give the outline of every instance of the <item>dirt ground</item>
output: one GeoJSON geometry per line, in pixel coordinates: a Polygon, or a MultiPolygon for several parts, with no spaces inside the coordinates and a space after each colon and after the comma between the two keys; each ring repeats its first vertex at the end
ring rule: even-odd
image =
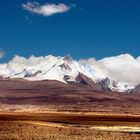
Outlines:
{"type": "Polygon", "coordinates": [[[0,116],[0,140],[140,140],[140,116],[127,116],[125,117],[121,115],[113,116],[115,115],[109,116],[111,115],[101,115],[85,114],[87,115],[82,114],[78,114],[64,113],[36,114],[22,113],[1,113],[0,116]]]}
{"type": "Polygon", "coordinates": [[[121,93],[106,91],[100,91],[96,89],[87,87],[82,85],[78,85],[74,83],[66,84],[56,81],[38,81],[34,82],[22,80],[11,80],[0,80],[0,140],[66,140],[140,140],[140,98],[139,94],[121,93]],[[58,113],[48,113],[48,110],[52,112],[56,111],[58,113]]]}
{"type": "Polygon", "coordinates": [[[88,129],[83,128],[79,128],[63,127],[52,126],[48,126],[37,124],[31,124],[28,122],[21,122],[3,121],[5,122],[0,121],[0,139],[3,140],[139,140],[140,138],[140,134],[138,133],[133,133],[115,132],[106,132],[93,130],[86,128],[88,129]]]}

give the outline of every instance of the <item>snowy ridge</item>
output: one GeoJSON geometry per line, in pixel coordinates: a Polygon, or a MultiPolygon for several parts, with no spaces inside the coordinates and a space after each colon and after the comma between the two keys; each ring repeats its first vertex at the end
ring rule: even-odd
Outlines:
{"type": "Polygon", "coordinates": [[[5,64],[0,64],[0,75],[1,77],[18,78],[22,78],[33,81],[38,80],[57,80],[66,83],[70,81],[76,82],[76,80],[75,80],[79,73],[81,73],[85,75],[89,78],[96,83],[100,83],[101,86],[105,89],[109,89],[115,91],[123,92],[125,91],[129,91],[137,86],[137,84],[130,83],[126,83],[113,80],[106,74],[105,74],[103,70],[96,66],[83,62],[73,60],[69,55],[65,57],[57,57],[50,55],[49,56],[43,57],[39,57],[31,56],[31,57],[27,59],[23,57],[17,56],[14,57],[9,63],[5,64]]]}

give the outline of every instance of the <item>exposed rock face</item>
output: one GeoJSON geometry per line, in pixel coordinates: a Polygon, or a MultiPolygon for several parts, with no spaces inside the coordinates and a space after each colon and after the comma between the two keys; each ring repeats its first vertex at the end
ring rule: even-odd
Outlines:
{"type": "Polygon", "coordinates": [[[64,81],[69,81],[70,80],[70,76],[69,75],[65,75],[64,77],[64,81]]]}
{"type": "Polygon", "coordinates": [[[134,88],[131,92],[134,93],[140,94],[140,83],[138,86],[134,88]]]}
{"type": "Polygon", "coordinates": [[[109,78],[108,77],[104,79],[99,82],[99,84],[101,87],[102,88],[105,90],[110,90],[109,86],[111,85],[111,82],[109,78]]]}
{"type": "Polygon", "coordinates": [[[69,62],[71,62],[73,60],[71,56],[70,55],[66,55],[68,56],[65,56],[63,60],[65,60],[69,62]]]}
{"type": "Polygon", "coordinates": [[[42,71],[39,71],[35,72],[33,75],[32,73],[32,77],[36,77],[37,75],[42,73],[42,71]]]}
{"type": "Polygon", "coordinates": [[[111,81],[108,77],[104,79],[99,82],[99,86],[100,85],[102,89],[106,90],[111,91],[111,89],[117,88],[117,82],[112,80],[111,81]]]}
{"type": "Polygon", "coordinates": [[[28,73],[24,75],[26,76],[23,77],[36,77],[37,75],[42,73],[42,71],[38,71],[33,74],[28,73]]]}
{"type": "Polygon", "coordinates": [[[88,86],[95,89],[96,90],[101,90],[101,88],[92,80],[85,75],[80,73],[79,73],[77,77],[74,79],[81,84],[88,86]]]}
{"type": "Polygon", "coordinates": [[[60,65],[58,65],[62,68],[60,69],[67,70],[71,71],[71,69],[69,65],[65,63],[64,63],[60,65]]]}

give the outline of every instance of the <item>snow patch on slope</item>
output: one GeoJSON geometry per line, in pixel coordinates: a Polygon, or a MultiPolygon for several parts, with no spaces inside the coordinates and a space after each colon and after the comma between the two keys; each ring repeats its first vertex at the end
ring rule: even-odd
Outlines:
{"type": "Polygon", "coordinates": [[[106,58],[99,60],[98,61],[93,58],[89,59],[84,59],[77,61],[73,60],[70,56],[62,57],[59,56],[57,57],[50,55],[43,57],[44,56],[38,57],[32,56],[28,58],[21,57],[16,55],[12,60],[7,63],[3,64],[0,64],[0,76],[4,77],[17,78],[22,78],[27,79],[32,81],[37,80],[56,80],[67,83],[67,81],[75,81],[75,79],[79,73],[81,73],[85,75],[95,82],[96,83],[106,79],[107,76],[109,80],[104,82],[105,86],[107,86],[112,90],[121,92],[133,89],[140,81],[139,76],[140,78],[140,58],[135,59],[135,58],[128,54],[118,56],[114,57],[106,58]],[[65,79],[67,76],[67,80],[65,79]]]}

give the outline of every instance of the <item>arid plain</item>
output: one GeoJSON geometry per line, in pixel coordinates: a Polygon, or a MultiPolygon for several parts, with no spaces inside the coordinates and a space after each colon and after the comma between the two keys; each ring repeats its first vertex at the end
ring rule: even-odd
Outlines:
{"type": "Polygon", "coordinates": [[[5,140],[9,139],[22,140],[38,139],[57,140],[80,140],[82,139],[87,140],[140,140],[140,101],[139,94],[123,93],[119,93],[108,91],[104,91],[74,83],[66,84],[60,82],[54,81],[37,81],[32,82],[19,79],[6,79],[0,81],[0,99],[1,105],[0,112],[0,139],[5,140]]]}

